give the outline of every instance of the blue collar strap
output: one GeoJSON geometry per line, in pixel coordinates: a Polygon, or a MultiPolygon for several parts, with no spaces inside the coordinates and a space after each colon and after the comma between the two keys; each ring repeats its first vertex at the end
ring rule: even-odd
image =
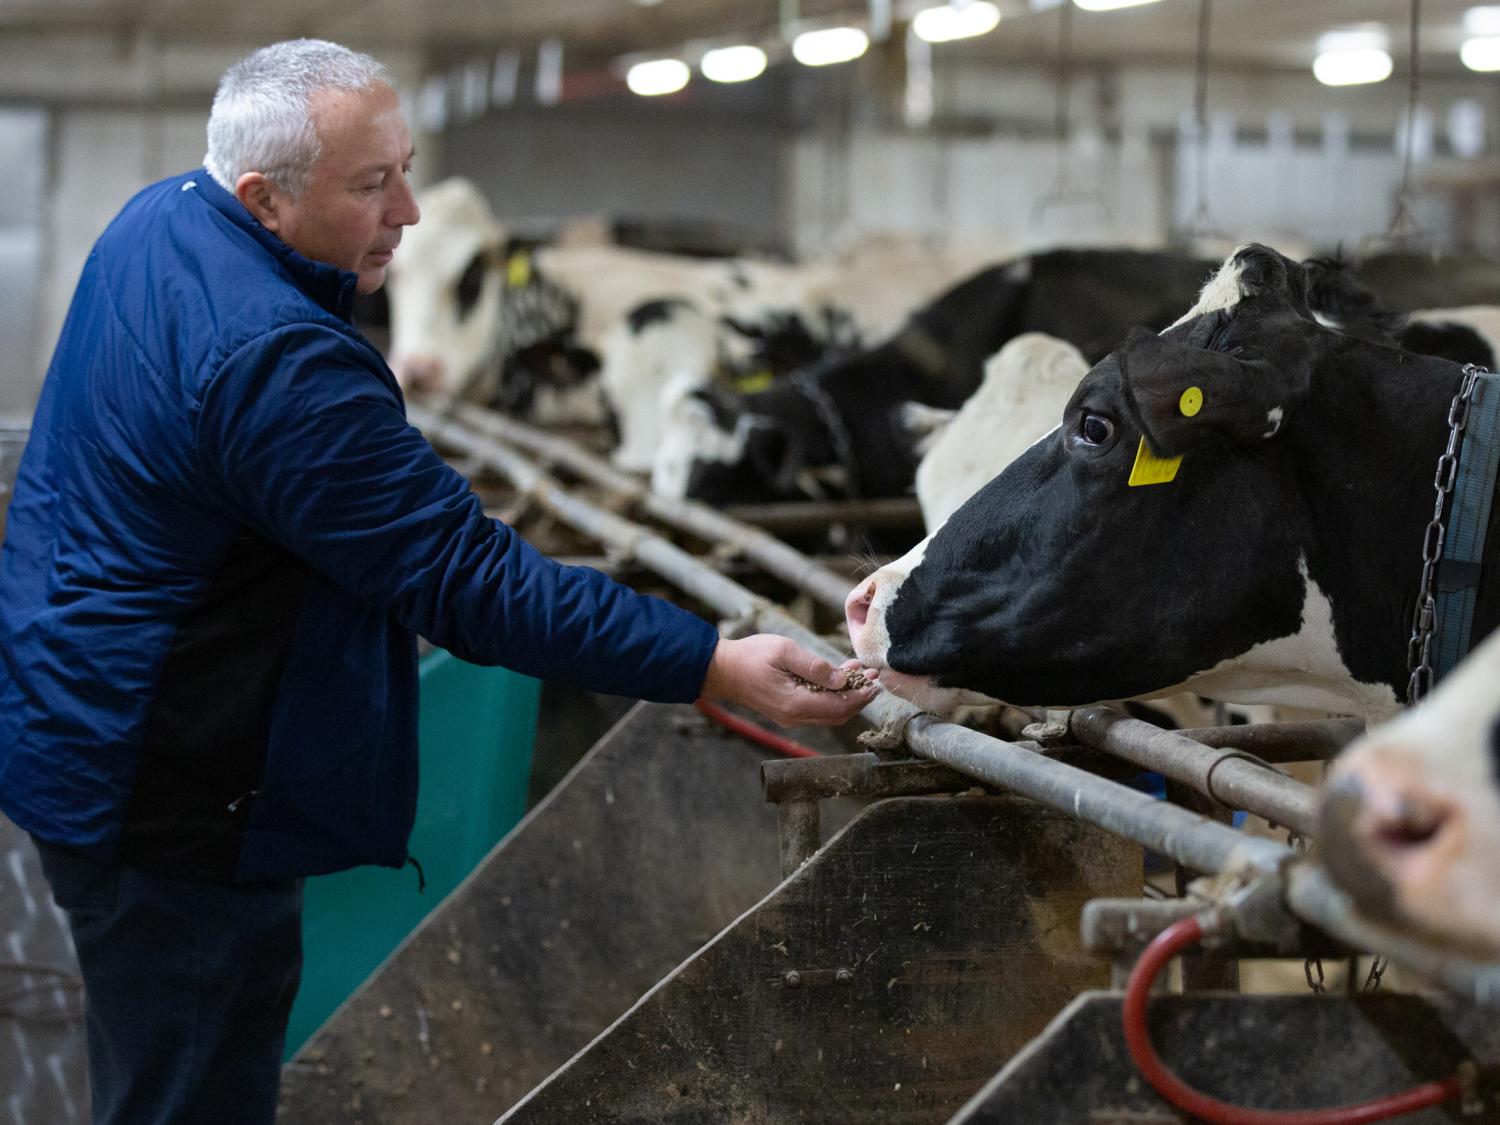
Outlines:
{"type": "Polygon", "coordinates": [[[1432,667],[1435,681],[1443,678],[1469,652],[1485,544],[1500,462],[1500,376],[1479,370],[1462,439],[1459,462],[1451,498],[1442,558],[1435,576],[1435,618],[1432,667]]]}

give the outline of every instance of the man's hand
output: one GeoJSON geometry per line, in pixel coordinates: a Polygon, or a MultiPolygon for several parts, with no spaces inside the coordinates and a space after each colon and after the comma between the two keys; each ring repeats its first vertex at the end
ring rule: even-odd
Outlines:
{"type": "MultiPolygon", "coordinates": [[[[760,634],[738,640],[720,639],[711,660],[701,693],[706,697],[741,704],[783,726],[815,725],[828,726],[843,724],[874,698],[880,688],[872,682],[866,687],[843,691],[848,673],[860,667],[854,659],[836,667],[787,638],[771,634],[760,634]],[[826,690],[810,690],[809,682],[826,690]]],[[[867,680],[873,681],[876,673],[862,669],[867,680]]]]}

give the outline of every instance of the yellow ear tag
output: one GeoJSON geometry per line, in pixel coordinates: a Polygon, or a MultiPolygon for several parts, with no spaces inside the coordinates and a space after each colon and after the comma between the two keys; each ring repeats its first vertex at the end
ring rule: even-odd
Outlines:
{"type": "Polygon", "coordinates": [[[1182,456],[1163,458],[1152,453],[1144,437],[1141,437],[1135,460],[1128,483],[1131,487],[1169,483],[1175,479],[1182,456]]]}
{"type": "Polygon", "coordinates": [[[758,371],[743,375],[735,380],[735,389],[741,394],[757,394],[769,389],[772,384],[773,377],[770,371],[758,371]]]}
{"type": "Polygon", "coordinates": [[[531,265],[529,253],[524,252],[518,252],[511,255],[507,263],[507,283],[509,287],[515,289],[525,287],[531,279],[531,265]]]}
{"type": "Polygon", "coordinates": [[[1196,416],[1202,409],[1204,398],[1201,389],[1195,386],[1190,386],[1184,390],[1179,401],[1179,409],[1182,415],[1190,418],[1196,416]]]}

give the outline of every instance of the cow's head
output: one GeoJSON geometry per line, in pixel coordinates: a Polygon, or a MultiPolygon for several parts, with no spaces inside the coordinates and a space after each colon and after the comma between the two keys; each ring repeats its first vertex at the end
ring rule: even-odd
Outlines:
{"type": "MultiPolygon", "coordinates": [[[[855,587],[846,606],[851,635],[863,662],[895,671],[882,682],[899,689],[967,688],[1017,704],[1071,706],[1104,700],[1148,697],[1187,687],[1235,703],[1281,702],[1331,710],[1386,714],[1396,705],[1389,678],[1353,674],[1335,638],[1330,601],[1317,582],[1321,544],[1339,529],[1318,527],[1319,489],[1371,499],[1358,434],[1333,434],[1324,422],[1339,411],[1313,376],[1335,352],[1346,367],[1403,354],[1330,331],[1311,319],[1302,268],[1263,246],[1250,245],[1230,255],[1191,310],[1158,337],[1139,331],[1092,369],[1068,401],[1061,425],[1022,454],[908,556],[855,587]],[[1323,445],[1323,480],[1310,476],[1309,446],[1323,445]]],[[[1362,399],[1341,404],[1345,414],[1370,408],[1362,399]]],[[[1420,529],[1410,552],[1419,561],[1420,529]]]]}
{"type": "Polygon", "coordinates": [[[453,392],[493,359],[498,345],[502,311],[504,233],[478,189],[466,179],[445,180],[419,194],[423,221],[408,231],[399,260],[391,266],[388,285],[391,327],[391,366],[404,389],[438,393],[453,392]]]}
{"type": "Polygon", "coordinates": [[[1324,860],[1332,873],[1370,915],[1407,924],[1491,956],[1500,956],[1500,692],[1500,634],[1495,634],[1418,707],[1369,732],[1340,756],[1323,790],[1320,840],[1324,860]]]}
{"type": "Polygon", "coordinates": [[[783,383],[757,394],[738,394],[694,377],[675,380],[662,395],[664,428],[652,468],[652,490],[670,496],[719,505],[809,498],[841,484],[832,445],[811,401],[783,383]]]}

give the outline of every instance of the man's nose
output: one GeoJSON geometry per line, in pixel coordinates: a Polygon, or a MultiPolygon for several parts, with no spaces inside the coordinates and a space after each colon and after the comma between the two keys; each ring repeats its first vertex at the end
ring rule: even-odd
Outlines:
{"type": "Polygon", "coordinates": [[[409,179],[403,175],[396,190],[398,194],[393,207],[387,213],[386,220],[389,225],[398,227],[416,224],[420,219],[420,211],[409,179]]]}

